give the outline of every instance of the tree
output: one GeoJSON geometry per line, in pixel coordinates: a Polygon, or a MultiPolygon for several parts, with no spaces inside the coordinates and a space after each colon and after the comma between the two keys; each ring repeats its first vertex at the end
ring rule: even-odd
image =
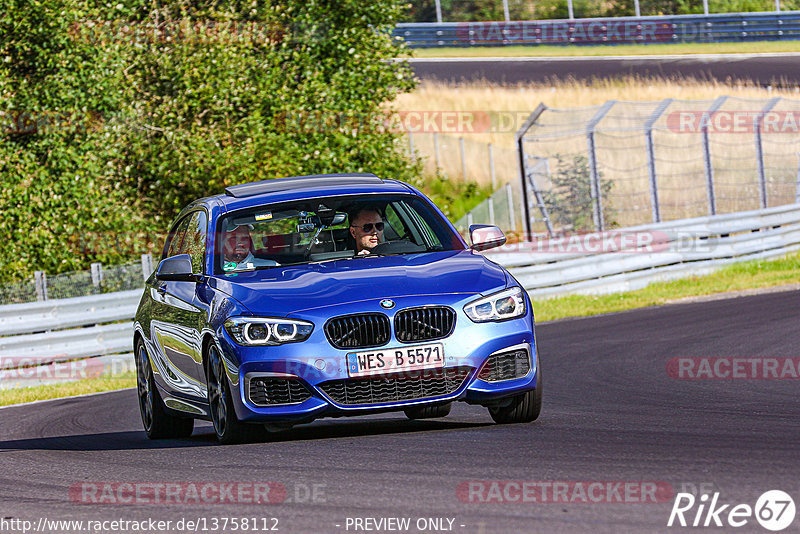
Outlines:
{"type": "Polygon", "coordinates": [[[404,5],[394,0],[288,0],[279,4],[230,0],[113,0],[0,0],[0,109],[8,120],[21,112],[39,127],[5,128],[0,149],[0,238],[14,244],[0,253],[5,275],[27,276],[35,268],[53,272],[84,267],[91,261],[118,263],[131,257],[116,246],[80,247],[82,234],[112,234],[111,244],[134,233],[163,233],[167,222],[191,199],[221,192],[226,185],[290,175],[332,172],[370,172],[419,184],[419,163],[409,160],[401,150],[398,133],[381,127],[388,102],[415,85],[409,66],[392,60],[403,48],[389,34],[404,5]],[[342,122],[342,114],[357,119],[342,122]]]}

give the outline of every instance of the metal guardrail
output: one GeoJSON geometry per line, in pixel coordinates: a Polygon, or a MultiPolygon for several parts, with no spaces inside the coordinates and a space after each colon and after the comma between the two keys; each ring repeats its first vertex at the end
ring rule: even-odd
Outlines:
{"type": "Polygon", "coordinates": [[[664,281],[694,274],[704,274],[724,265],[745,260],[775,257],[800,249],[800,203],[772,208],[632,227],[616,231],[569,236],[506,246],[498,252],[486,253],[487,257],[507,267],[533,298],[545,298],[570,294],[600,294],[641,288],[654,281],[664,281]]]}
{"type": "Polygon", "coordinates": [[[721,42],[800,39],[800,11],[782,11],[701,15],[682,15],[551,20],[444,23],[399,23],[393,31],[393,37],[404,40],[412,48],[550,44],[579,45],[690,42],[721,42]]]}
{"type": "MultiPolygon", "coordinates": [[[[0,306],[0,336],[24,334],[82,326],[98,322],[103,323],[132,319],[142,295],[142,289],[65,299],[0,306]]],[[[0,348],[4,340],[0,337],[0,348]]]]}
{"type": "MultiPolygon", "coordinates": [[[[742,260],[774,257],[800,249],[800,203],[767,209],[652,224],[593,234],[579,234],[546,240],[508,245],[496,252],[486,253],[487,258],[506,266],[535,299],[574,293],[604,293],[641,288],[650,282],[709,272],[717,267],[742,260]],[[586,244],[601,244],[599,250],[586,244]]],[[[60,362],[79,362],[77,379],[94,369],[98,373],[110,366],[132,370],[132,320],[142,291],[131,291],[33,303],[0,306],[0,337],[0,365],[0,389],[63,380],[55,375],[60,362]]]]}

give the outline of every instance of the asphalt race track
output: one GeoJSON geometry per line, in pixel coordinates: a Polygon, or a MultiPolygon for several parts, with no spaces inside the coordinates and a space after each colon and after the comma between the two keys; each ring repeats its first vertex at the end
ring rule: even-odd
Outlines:
{"type": "Polygon", "coordinates": [[[781,53],[776,54],[707,54],[659,56],[579,57],[547,58],[508,58],[414,59],[410,61],[417,76],[424,80],[436,80],[454,83],[484,80],[489,82],[513,84],[531,82],[543,83],[555,78],[566,79],[589,80],[593,78],[613,78],[623,76],[693,78],[704,80],[750,80],[762,86],[800,86],[800,53],[781,53]]]}
{"type": "MultiPolygon", "coordinates": [[[[0,409],[0,506],[4,520],[79,519],[169,520],[234,517],[277,518],[280,532],[355,532],[353,526],[346,530],[347,518],[411,518],[411,533],[420,518],[452,518],[452,531],[463,533],[681,531],[666,528],[675,492],[699,487],[720,492],[720,502],[753,505],[765,490],[784,489],[800,504],[800,381],[788,379],[685,380],[668,377],[667,362],[674,357],[797,357],[800,292],[784,292],[701,303],[690,303],[541,325],[537,330],[546,384],[542,417],[531,425],[494,426],[484,408],[457,404],[448,419],[410,422],[400,414],[345,420],[324,420],[266,437],[266,441],[235,446],[218,446],[205,423],[187,440],[150,442],[142,432],[134,390],[0,409]],[[207,483],[276,481],[286,487],[286,500],[280,504],[83,504],[81,495],[70,497],[70,487],[79,483],[162,482],[207,483]],[[510,502],[470,502],[469,495],[456,491],[469,481],[510,481],[538,482],[623,482],[652,481],[671,490],[660,502],[521,502],[515,491],[510,502]]],[[[739,532],[763,531],[753,518],[739,532]]],[[[796,531],[799,519],[785,532],[796,531]]]]}

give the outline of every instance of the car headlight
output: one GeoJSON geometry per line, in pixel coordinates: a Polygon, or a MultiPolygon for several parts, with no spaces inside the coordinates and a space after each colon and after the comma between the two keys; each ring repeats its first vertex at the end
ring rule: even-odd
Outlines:
{"type": "Polygon", "coordinates": [[[231,317],[224,324],[225,329],[238,344],[245,346],[270,346],[303,341],[308,338],[314,328],[313,324],[305,321],[277,318],[245,317],[231,317]]]}
{"type": "Polygon", "coordinates": [[[470,303],[465,306],[464,310],[467,315],[472,321],[477,322],[498,321],[520,317],[526,313],[525,300],[520,287],[515,287],[481,298],[470,303]]]}

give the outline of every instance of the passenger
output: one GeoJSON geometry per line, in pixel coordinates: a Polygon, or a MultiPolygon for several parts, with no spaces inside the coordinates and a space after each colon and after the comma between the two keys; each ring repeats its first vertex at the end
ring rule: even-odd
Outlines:
{"type": "Polygon", "coordinates": [[[352,214],[351,220],[350,232],[355,241],[357,255],[362,255],[369,254],[377,245],[383,241],[384,223],[378,210],[374,208],[362,208],[352,214]]]}
{"type": "Polygon", "coordinates": [[[253,245],[249,225],[240,225],[224,233],[223,250],[224,258],[223,271],[228,271],[254,269],[259,267],[272,266],[276,266],[279,264],[272,260],[257,258],[253,255],[253,245]]]}

